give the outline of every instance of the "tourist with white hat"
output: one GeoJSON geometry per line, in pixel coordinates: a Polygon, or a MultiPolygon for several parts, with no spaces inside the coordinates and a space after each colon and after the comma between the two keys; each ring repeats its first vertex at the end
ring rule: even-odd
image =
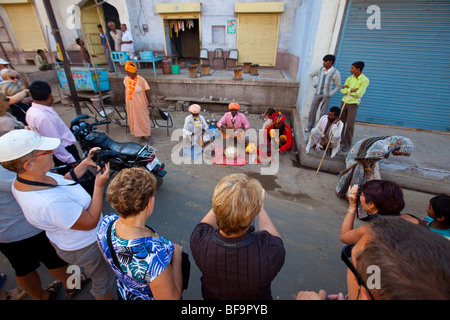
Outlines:
{"type": "Polygon", "coordinates": [[[97,299],[111,299],[111,291],[114,285],[114,275],[109,266],[105,261],[97,245],[96,236],[99,222],[102,216],[104,186],[108,180],[110,171],[108,163],[104,168],[99,168],[92,159],[94,148],[90,151],[88,157],[77,166],[64,176],[49,172],[54,167],[53,156],[54,151],[62,142],[57,138],[44,137],[33,131],[20,129],[11,131],[0,137],[0,163],[5,169],[15,172],[17,176],[12,185],[12,193],[21,207],[25,217],[32,226],[46,231],[46,235],[61,258],[70,264],[84,268],[84,272],[92,281],[91,294],[97,299]],[[94,192],[92,198],[83,187],[73,180],[79,181],[90,167],[97,167],[98,172],[95,181],[94,192]]]}

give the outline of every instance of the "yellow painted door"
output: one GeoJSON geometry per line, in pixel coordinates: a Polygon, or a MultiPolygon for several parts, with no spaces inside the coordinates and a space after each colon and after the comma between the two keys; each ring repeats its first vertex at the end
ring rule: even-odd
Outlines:
{"type": "Polygon", "coordinates": [[[239,13],[238,19],[237,48],[239,52],[239,58],[238,63],[250,62],[262,66],[275,66],[276,61],[278,36],[280,13],[239,13]]]}
{"type": "MultiPolygon", "coordinates": [[[[98,64],[103,64],[107,63],[98,29],[97,25],[101,23],[99,15],[97,9],[94,5],[94,1],[89,1],[81,7],[81,20],[83,35],[83,39],[85,43],[87,49],[91,55],[98,56],[98,58],[92,58],[91,62],[98,64]]],[[[103,12],[101,6],[99,6],[100,15],[103,17],[103,12]]]]}
{"type": "Polygon", "coordinates": [[[9,4],[4,6],[6,12],[14,34],[14,36],[22,51],[35,51],[39,49],[43,50],[47,49],[47,45],[32,2],[28,4],[9,4]]]}

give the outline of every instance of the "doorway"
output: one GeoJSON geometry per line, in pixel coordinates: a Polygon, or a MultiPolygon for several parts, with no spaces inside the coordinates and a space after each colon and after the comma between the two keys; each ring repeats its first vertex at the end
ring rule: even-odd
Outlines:
{"type": "MultiPolygon", "coordinates": [[[[93,0],[90,0],[83,4],[80,9],[81,13],[82,37],[91,55],[98,57],[92,59],[95,64],[105,64],[107,63],[97,25],[101,24],[106,26],[107,22],[111,21],[115,22],[117,26],[120,26],[119,14],[116,8],[109,4],[104,2],[100,5],[97,6],[93,0]]],[[[109,36],[109,28],[106,27],[105,33],[108,35],[108,39],[110,42],[112,48],[114,44],[109,36]]]]}
{"type": "Polygon", "coordinates": [[[164,19],[164,23],[166,40],[166,50],[168,56],[175,57],[179,60],[182,59],[186,62],[197,62],[200,54],[200,40],[199,19],[164,19]]]}

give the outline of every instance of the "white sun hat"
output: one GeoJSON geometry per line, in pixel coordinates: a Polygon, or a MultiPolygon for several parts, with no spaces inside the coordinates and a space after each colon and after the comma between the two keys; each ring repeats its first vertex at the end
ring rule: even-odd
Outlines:
{"type": "Polygon", "coordinates": [[[13,130],[0,137],[0,162],[4,162],[14,160],[26,155],[35,150],[40,150],[47,151],[56,149],[60,144],[60,139],[58,138],[43,137],[37,132],[24,129],[19,129],[17,130],[13,130]]]}

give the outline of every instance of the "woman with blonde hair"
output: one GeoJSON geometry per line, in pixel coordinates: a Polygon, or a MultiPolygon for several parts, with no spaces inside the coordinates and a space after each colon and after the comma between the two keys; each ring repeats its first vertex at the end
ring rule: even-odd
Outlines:
{"type": "Polygon", "coordinates": [[[271,287],[271,283],[283,266],[285,258],[285,252],[283,241],[264,208],[265,192],[258,180],[251,178],[244,174],[232,174],[222,179],[216,186],[212,200],[212,208],[195,228],[190,239],[190,247],[196,263],[202,273],[202,295],[204,300],[254,300],[272,300],[271,287]],[[253,221],[258,216],[259,231],[255,232],[253,221]]]}
{"type": "Polygon", "coordinates": [[[150,172],[142,168],[130,168],[121,170],[111,182],[107,190],[107,200],[118,213],[106,217],[102,220],[97,237],[98,242],[105,258],[109,263],[116,274],[119,300],[168,300],[181,298],[183,281],[181,266],[182,247],[175,244],[159,235],[151,228],[146,226],[146,222],[153,212],[155,200],[156,180],[150,172]]]}

